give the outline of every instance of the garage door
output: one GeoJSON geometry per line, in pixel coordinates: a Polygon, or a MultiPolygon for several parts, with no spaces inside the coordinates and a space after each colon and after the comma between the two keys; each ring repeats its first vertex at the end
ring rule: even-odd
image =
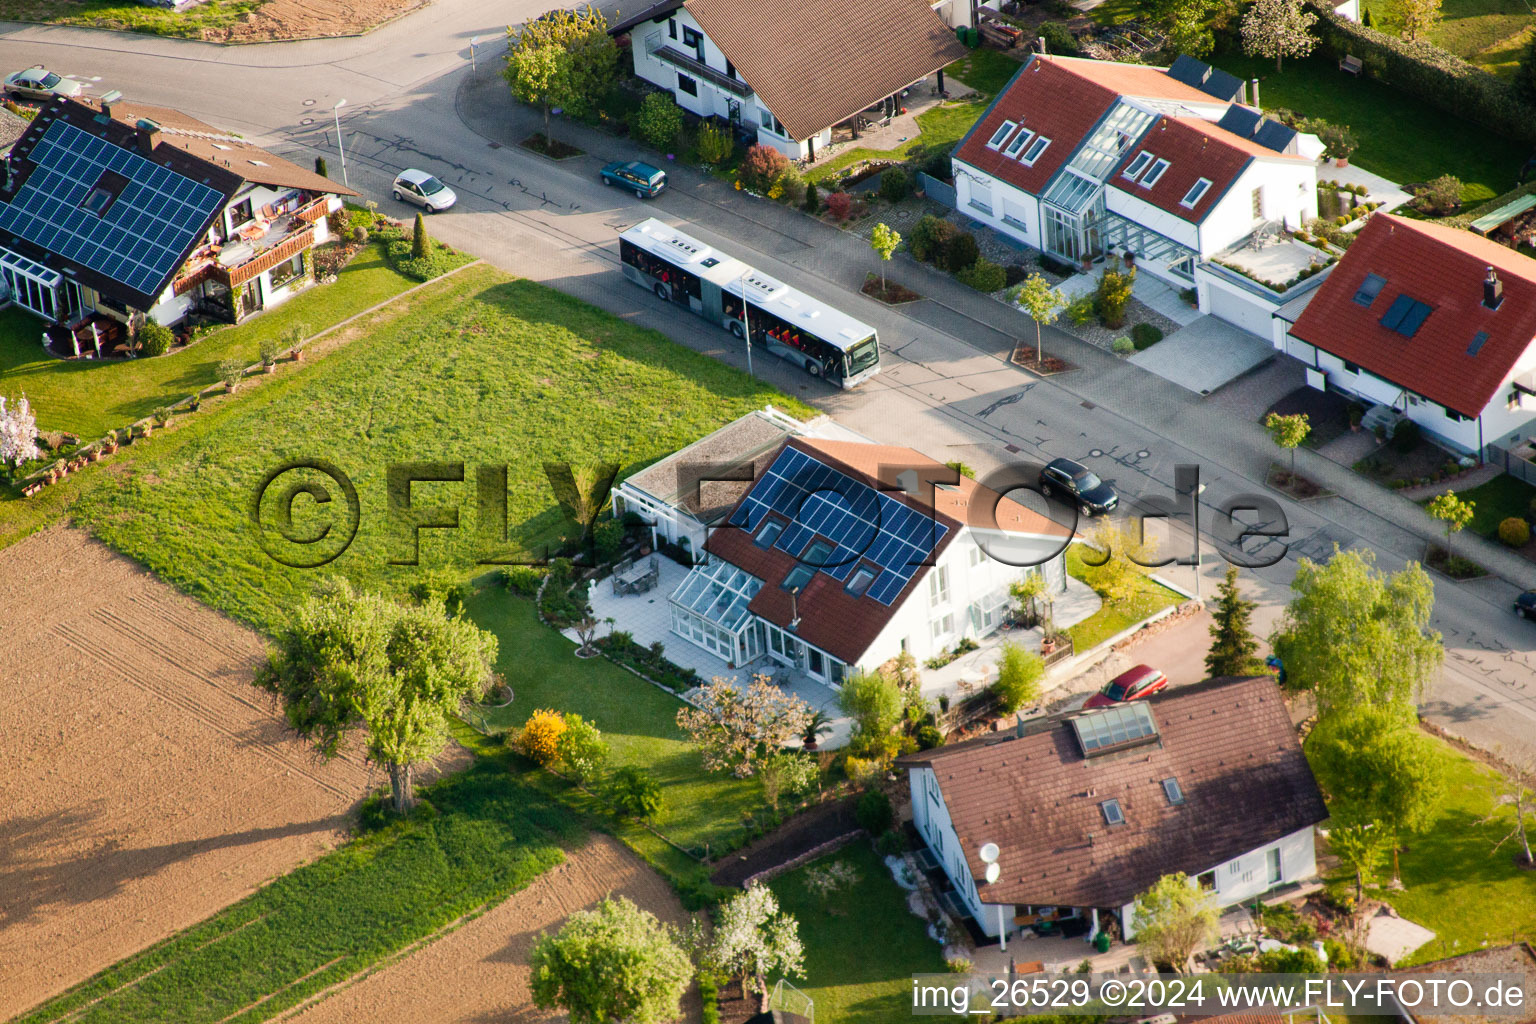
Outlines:
{"type": "Polygon", "coordinates": [[[1271,324],[1272,316],[1268,305],[1255,298],[1250,298],[1208,284],[1209,313],[1234,325],[1268,340],[1271,338],[1271,324]]]}

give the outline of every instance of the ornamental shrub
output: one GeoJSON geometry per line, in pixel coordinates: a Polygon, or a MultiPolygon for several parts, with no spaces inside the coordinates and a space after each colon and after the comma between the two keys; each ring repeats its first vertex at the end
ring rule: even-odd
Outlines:
{"type": "Polygon", "coordinates": [[[1114,340],[1112,344],[1112,349],[1115,354],[1121,356],[1128,356],[1136,351],[1136,347],[1131,338],[1122,336],[1114,340]]]}
{"type": "Polygon", "coordinates": [[[831,193],[827,198],[827,209],[838,222],[846,221],[852,213],[852,200],[848,193],[840,191],[831,193]]]}
{"type": "Polygon", "coordinates": [[[1002,267],[983,258],[979,258],[971,265],[955,274],[957,280],[983,293],[991,293],[1006,287],[1006,272],[1002,267]]]}
{"type": "Polygon", "coordinates": [[[1096,317],[1095,295],[1089,292],[1069,302],[1064,311],[1066,317],[1074,326],[1083,327],[1091,323],[1096,317]]]}
{"type": "Polygon", "coordinates": [[[805,196],[803,204],[803,209],[808,213],[813,215],[819,212],[821,206],[818,188],[815,181],[807,182],[805,196]]]}
{"type": "Polygon", "coordinates": [[[882,199],[894,203],[904,199],[911,193],[911,183],[906,171],[898,167],[891,167],[882,172],[879,193],[882,199]]]}
{"type": "Polygon", "coordinates": [[[1055,22],[1046,22],[1040,25],[1037,35],[1044,39],[1047,53],[1064,56],[1077,56],[1080,52],[1076,38],[1065,25],[1055,22]]]}
{"type": "Polygon", "coordinates": [[[152,357],[162,355],[169,350],[174,339],[171,329],[159,323],[154,318],[148,318],[140,328],[138,334],[139,349],[144,355],[152,357]]]}
{"type": "Polygon", "coordinates": [[[1530,541],[1530,527],[1524,518],[1516,517],[1509,517],[1501,521],[1498,528],[1498,536],[1501,542],[1512,548],[1522,548],[1530,541]]]}
{"type": "Polygon", "coordinates": [[[890,799],[883,790],[873,788],[866,791],[860,798],[856,806],[855,815],[858,824],[872,836],[879,836],[891,827],[894,820],[894,813],[890,799]]]}
{"type": "Polygon", "coordinates": [[[669,92],[653,92],[646,95],[634,117],[633,128],[643,142],[658,150],[667,151],[674,143],[683,126],[683,112],[669,92]]]}
{"type": "Polygon", "coordinates": [[[1462,186],[1460,179],[1450,174],[1444,174],[1430,181],[1420,198],[1435,212],[1448,213],[1454,210],[1459,205],[1462,186]]]}
{"type": "Polygon", "coordinates": [[[700,128],[697,139],[697,145],[700,157],[707,164],[718,165],[728,160],[734,150],[734,143],[730,131],[723,127],[707,122],[700,128]]]}
{"type": "Polygon", "coordinates": [[[926,262],[934,260],[945,241],[960,231],[955,225],[943,218],[932,215],[924,215],[913,228],[906,239],[908,250],[914,258],[926,262]]]}
{"type": "Polygon", "coordinates": [[[939,259],[944,268],[952,273],[958,273],[976,263],[980,257],[979,247],[973,235],[965,231],[957,229],[941,243],[939,259]]]}
{"type": "Polygon", "coordinates": [[[522,730],[519,743],[522,752],[543,766],[553,765],[559,758],[559,741],[566,728],[565,718],[558,712],[547,709],[538,709],[530,716],[522,730]]]}
{"type": "Polygon", "coordinates": [[[1132,296],[1136,272],[1134,268],[1121,269],[1117,266],[1111,266],[1102,273],[1094,299],[1094,308],[1102,323],[1111,329],[1118,329],[1124,325],[1125,309],[1132,296]]]}
{"type": "Polygon", "coordinates": [[[748,149],[739,168],[739,177],[744,187],[760,193],[765,194],[783,175],[790,165],[788,158],[782,153],[772,147],[757,143],[748,149]]]}
{"type": "Polygon", "coordinates": [[[786,169],[774,186],[781,193],[776,197],[787,205],[794,206],[801,205],[804,201],[808,186],[801,171],[796,167],[792,165],[786,169]]]}
{"type": "Polygon", "coordinates": [[[502,580],[507,589],[521,596],[530,598],[535,596],[545,573],[538,567],[526,565],[507,566],[502,571],[502,580]]]}

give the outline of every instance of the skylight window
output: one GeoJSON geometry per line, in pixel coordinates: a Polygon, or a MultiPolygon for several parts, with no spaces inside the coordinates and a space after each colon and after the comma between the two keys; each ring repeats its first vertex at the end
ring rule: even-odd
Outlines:
{"type": "Polygon", "coordinates": [[[1125,824],[1125,818],[1121,807],[1117,799],[1113,798],[1102,802],[1100,806],[1107,824],[1112,826],[1125,824]]]}
{"type": "Polygon", "coordinates": [[[1157,726],[1145,701],[1133,701],[1095,710],[1071,719],[1084,755],[1089,757],[1157,740],[1158,733],[1157,726]]]}
{"type": "Polygon", "coordinates": [[[1028,166],[1034,164],[1050,144],[1051,140],[1042,136],[1037,136],[1020,158],[1020,162],[1028,166]]]}
{"type": "Polygon", "coordinates": [[[766,519],[759,528],[754,538],[756,545],[764,549],[770,549],[774,543],[785,528],[785,524],[781,521],[776,519],[766,519]]]}
{"type": "Polygon", "coordinates": [[[851,576],[846,586],[846,590],[855,597],[862,597],[876,577],[876,572],[868,567],[860,566],[851,576]]]}
{"type": "Polygon", "coordinates": [[[1139,183],[1143,187],[1150,188],[1156,184],[1167,170],[1170,165],[1168,160],[1159,158],[1153,165],[1139,183]]]}
{"type": "Polygon", "coordinates": [[[1373,273],[1368,274],[1355,294],[1353,301],[1365,307],[1370,307],[1386,283],[1384,278],[1379,275],[1373,273]]]}
{"type": "Polygon", "coordinates": [[[992,149],[999,149],[1018,126],[1016,121],[1005,121],[994,133],[987,145],[992,149]]]}
{"type": "Polygon", "coordinates": [[[781,586],[784,590],[792,592],[800,592],[813,578],[816,570],[810,566],[802,565],[796,565],[786,576],[781,586]]]}
{"type": "Polygon", "coordinates": [[[1019,153],[1035,136],[1034,132],[1026,128],[1022,128],[1004,150],[1004,156],[1011,158],[1017,158],[1019,153]]]}
{"type": "Polygon", "coordinates": [[[1478,331],[1474,336],[1466,351],[1467,356],[1476,356],[1489,338],[1488,332],[1482,331],[1478,331]]]}
{"type": "Polygon", "coordinates": [[[1185,799],[1180,786],[1176,778],[1171,777],[1163,780],[1162,785],[1166,798],[1171,805],[1180,805],[1184,803],[1185,799]]]}
{"type": "Polygon", "coordinates": [[[1192,208],[1201,200],[1213,183],[1208,179],[1201,178],[1193,185],[1181,201],[1181,205],[1192,208]]]}
{"type": "Polygon", "coordinates": [[[821,539],[813,539],[802,552],[800,560],[810,566],[818,568],[826,566],[835,549],[833,545],[821,539]]]}
{"type": "Polygon", "coordinates": [[[1142,151],[1134,158],[1123,173],[1124,177],[1133,181],[1143,172],[1152,161],[1152,154],[1146,151],[1142,151]]]}
{"type": "Polygon", "coordinates": [[[99,217],[104,215],[107,208],[112,204],[113,194],[100,186],[91,190],[82,204],[82,209],[99,217]]]}

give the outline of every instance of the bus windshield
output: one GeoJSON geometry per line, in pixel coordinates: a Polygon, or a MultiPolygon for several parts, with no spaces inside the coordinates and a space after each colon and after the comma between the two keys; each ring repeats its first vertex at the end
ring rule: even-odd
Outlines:
{"type": "Polygon", "coordinates": [[[872,366],[878,359],[878,344],[875,337],[871,336],[851,347],[847,353],[847,376],[853,376],[872,366]]]}

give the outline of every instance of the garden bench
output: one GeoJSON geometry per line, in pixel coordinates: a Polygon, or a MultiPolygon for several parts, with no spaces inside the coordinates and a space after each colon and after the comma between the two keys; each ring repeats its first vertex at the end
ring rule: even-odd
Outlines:
{"type": "Polygon", "coordinates": [[[1340,60],[1338,65],[1340,70],[1349,73],[1358,77],[1363,69],[1363,63],[1361,59],[1352,55],[1346,55],[1340,60]]]}

